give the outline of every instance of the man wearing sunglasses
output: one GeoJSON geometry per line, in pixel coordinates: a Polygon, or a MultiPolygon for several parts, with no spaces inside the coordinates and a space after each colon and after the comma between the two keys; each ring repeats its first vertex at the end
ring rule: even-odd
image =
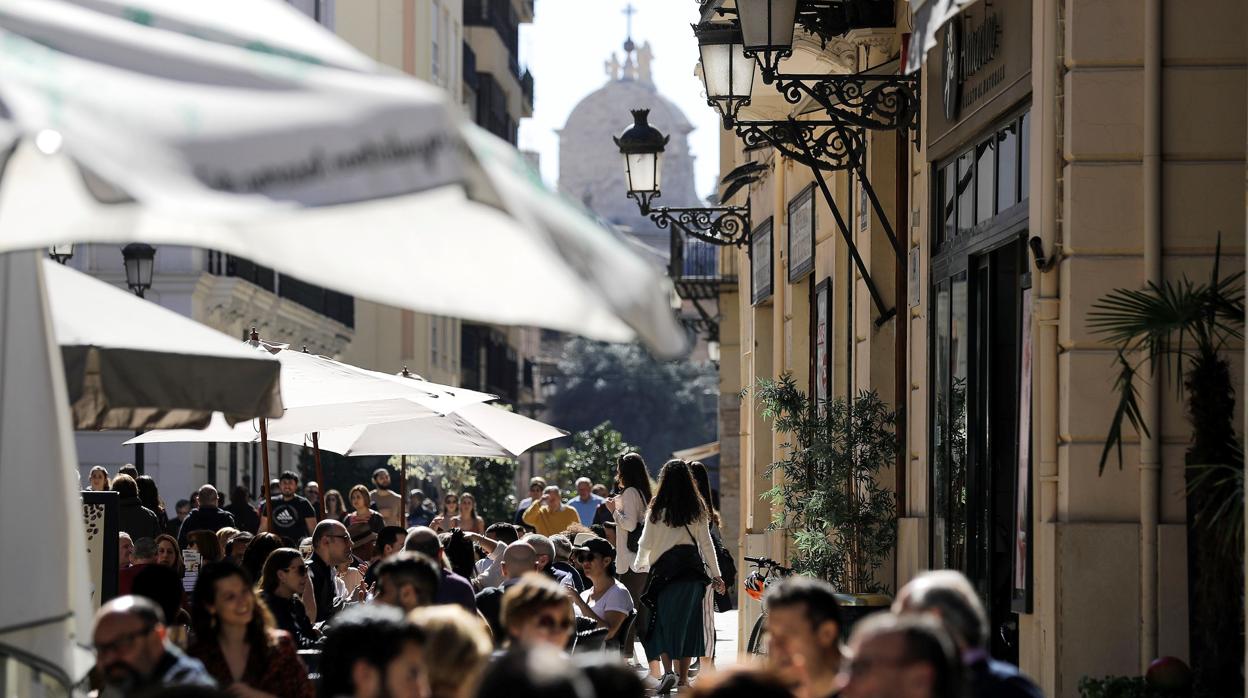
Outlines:
{"type": "Polygon", "coordinates": [[[97,655],[96,667],[104,683],[99,695],[103,698],[133,695],[146,690],[166,686],[197,686],[216,687],[216,683],[198,660],[186,656],[167,640],[162,611],[150,599],[134,596],[121,596],[105,604],[96,615],[93,639],[97,655]]]}
{"type": "Polygon", "coordinates": [[[348,591],[347,596],[338,596],[335,580],[337,576],[336,566],[351,560],[352,546],[352,539],[344,525],[337,521],[327,519],[316,525],[312,537],[313,554],[308,564],[308,570],[313,588],[317,612],[316,622],[329,621],[353,598],[362,600],[365,594],[362,587],[348,591]]]}

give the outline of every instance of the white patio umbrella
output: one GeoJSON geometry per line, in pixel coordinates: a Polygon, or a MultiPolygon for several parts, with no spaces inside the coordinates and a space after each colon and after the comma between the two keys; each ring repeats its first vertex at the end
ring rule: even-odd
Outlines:
{"type": "MultiPolygon", "coordinates": [[[[420,418],[359,425],[334,429],[324,429],[319,432],[319,445],[322,449],[348,456],[381,455],[422,455],[514,458],[540,443],[566,436],[567,432],[539,421],[487,404],[473,404],[461,408],[449,414],[433,418],[420,418]]],[[[302,443],[296,435],[281,435],[271,432],[270,439],[290,443],[302,443]]]]}
{"type": "Polygon", "coordinates": [[[230,421],[282,416],[282,404],[278,378],[280,364],[265,352],[259,352],[218,331],[82,273],[48,260],[42,260],[52,321],[61,353],[76,430],[199,427],[206,425],[214,411],[222,411],[230,421]]]}
{"type": "Polygon", "coordinates": [[[8,0],[0,4],[0,130],[22,138],[7,166],[0,195],[0,250],[38,248],[57,242],[130,241],[194,245],[230,252],[360,297],[417,310],[499,323],[550,327],[609,341],[641,338],[661,357],[683,353],[687,339],[668,306],[670,284],[661,268],[642,258],[616,233],[546,187],[513,147],[468,123],[446,92],[376,64],[278,0],[215,0],[207,4],[165,0],[8,0]]]}
{"type": "MultiPolygon", "coordinates": [[[[0,549],[5,560],[0,568],[0,662],[9,658],[70,683],[78,681],[90,667],[91,597],[83,517],[65,377],[46,310],[47,299],[41,282],[45,271],[34,252],[0,255],[0,549]]],[[[43,695],[38,679],[9,665],[4,691],[16,690],[16,695],[43,695]]]]}

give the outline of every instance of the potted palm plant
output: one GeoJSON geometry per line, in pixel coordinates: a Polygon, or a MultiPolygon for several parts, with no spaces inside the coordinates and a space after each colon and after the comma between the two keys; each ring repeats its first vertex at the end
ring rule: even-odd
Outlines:
{"type": "Polygon", "coordinates": [[[773,422],[775,431],[791,439],[781,445],[784,457],[768,466],[766,476],[778,475],[775,486],[762,495],[773,504],[774,519],[770,527],[789,531],[794,545],[793,567],[798,572],[826,579],[845,595],[843,602],[864,612],[889,604],[888,588],[874,575],[891,553],[896,539],[896,515],[894,495],[877,481],[878,471],[893,464],[897,449],[896,414],[872,391],[861,392],[854,399],[817,402],[797,387],[791,375],[786,374],[778,380],[761,379],[754,392],[764,418],[773,422]]]}
{"type": "Polygon", "coordinates": [[[1226,609],[1242,609],[1243,569],[1243,458],[1233,425],[1235,399],[1230,364],[1225,355],[1229,342],[1240,340],[1244,323],[1243,272],[1222,276],[1220,246],[1208,281],[1198,282],[1187,279],[1150,283],[1141,290],[1115,289],[1097,302],[1089,314],[1090,327],[1107,338],[1115,349],[1117,404],[1099,464],[1101,473],[1115,449],[1121,469],[1124,422],[1129,422],[1138,434],[1149,434],[1139,407],[1136,382],[1142,372],[1147,380],[1172,380],[1183,396],[1193,436],[1186,455],[1187,472],[1188,564],[1191,649],[1197,691],[1208,691],[1210,695],[1230,695],[1242,691],[1243,617],[1226,609]]]}

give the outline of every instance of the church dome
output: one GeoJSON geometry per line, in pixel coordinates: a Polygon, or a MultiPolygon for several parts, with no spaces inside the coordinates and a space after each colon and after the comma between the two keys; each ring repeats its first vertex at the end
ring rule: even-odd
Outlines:
{"type": "Polygon", "coordinates": [[[657,92],[650,75],[651,51],[648,43],[636,49],[635,55],[629,50],[622,66],[614,55],[606,65],[608,83],[581,100],[571,112],[563,129],[559,130],[559,190],[581,202],[600,216],[667,257],[670,252],[670,232],[659,228],[639,211],[636,202],[628,198],[622,158],[613,139],[632,124],[631,109],[650,109],[649,123],[670,138],[663,157],[662,196],[654,202],[656,206],[702,206],[695,190],[694,159],[688,149],[688,135],[695,128],[674,103],[657,92]]]}

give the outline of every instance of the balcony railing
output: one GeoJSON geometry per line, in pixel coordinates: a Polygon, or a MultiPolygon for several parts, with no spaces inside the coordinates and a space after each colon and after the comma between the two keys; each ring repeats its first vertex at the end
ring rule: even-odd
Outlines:
{"type": "Polygon", "coordinates": [[[534,79],[530,71],[526,69],[520,79],[520,83],[524,102],[530,112],[532,111],[534,103],[534,79]]]}
{"type": "Polygon", "coordinates": [[[478,82],[475,51],[474,52],[469,44],[465,41],[462,46],[463,67],[462,72],[464,83],[474,91],[478,90],[478,82]]]}
{"type": "Polygon", "coordinates": [[[491,73],[478,73],[479,87],[477,91],[477,108],[476,117],[478,125],[513,144],[517,142],[516,123],[507,110],[507,95],[491,73]]]}
{"type": "MultiPolygon", "coordinates": [[[[494,29],[513,58],[518,56],[518,32],[519,20],[510,0],[465,0],[463,9],[465,26],[488,26],[494,29]]],[[[518,76],[518,68],[514,72],[518,76]]]]}
{"type": "Polygon", "coordinates": [[[672,230],[669,275],[673,281],[678,294],[683,298],[700,300],[718,298],[720,291],[735,286],[738,279],[736,248],[716,245],[688,236],[677,230],[672,230]]]}
{"type": "Polygon", "coordinates": [[[270,268],[259,265],[247,259],[215,251],[209,251],[206,271],[212,275],[241,279],[338,322],[349,328],[354,328],[354,300],[352,296],[302,281],[294,277],[277,274],[270,268]]]}

